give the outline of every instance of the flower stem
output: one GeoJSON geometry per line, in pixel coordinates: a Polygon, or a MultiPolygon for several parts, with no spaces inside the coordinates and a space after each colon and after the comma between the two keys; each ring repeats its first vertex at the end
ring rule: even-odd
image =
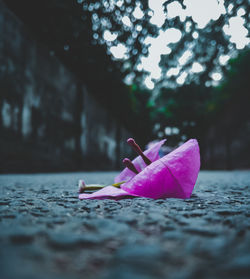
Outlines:
{"type": "MultiPolygon", "coordinates": [[[[82,185],[82,187],[79,187],[79,193],[82,193],[86,191],[92,191],[99,190],[109,185],[92,184],[84,185],[86,184],[82,185]]],[[[114,187],[120,188],[120,185],[126,182],[124,181],[120,182],[116,183],[110,185],[114,187]]],[[[81,181],[78,182],[81,183],[81,181]]]]}

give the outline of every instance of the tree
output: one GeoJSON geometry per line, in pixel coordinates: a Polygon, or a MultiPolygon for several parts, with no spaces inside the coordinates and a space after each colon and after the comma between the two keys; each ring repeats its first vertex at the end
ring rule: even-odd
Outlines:
{"type": "Polygon", "coordinates": [[[245,25],[241,32],[248,33],[249,21],[249,16],[247,12],[249,5],[249,0],[225,1],[210,1],[209,5],[213,4],[215,11],[207,17],[207,10],[203,16],[203,20],[195,13],[195,9],[201,9],[197,12],[203,12],[206,8],[205,1],[195,0],[186,0],[182,1],[178,0],[158,1],[158,9],[162,3],[166,15],[162,14],[164,24],[151,23],[154,15],[155,1],[145,0],[138,1],[124,0],[104,0],[100,1],[82,0],[77,1],[83,8],[84,13],[90,13],[92,17],[92,21],[93,37],[96,43],[104,45],[111,58],[115,60],[124,78],[127,77],[130,83],[135,83],[142,86],[145,78],[149,73],[141,66],[142,60],[148,56],[153,39],[163,34],[162,39],[166,41],[166,52],[164,55],[164,49],[160,60],[161,76],[155,82],[157,88],[166,87],[174,87],[193,82],[206,84],[207,86],[214,85],[213,74],[221,75],[225,72],[227,65],[224,60],[232,56],[237,54],[237,50],[243,48],[250,41],[245,37],[245,42],[234,41],[229,32],[229,26],[234,27],[236,23],[245,25]],[[123,47],[123,55],[114,57],[112,54],[118,46],[123,47]],[[170,40],[171,32],[178,32],[177,38],[170,40]],[[176,69],[177,73],[170,75],[171,69],[176,69]],[[181,61],[183,55],[187,57],[181,61]]]}
{"type": "MultiPolygon", "coordinates": [[[[229,34],[227,34],[228,26],[232,25],[236,17],[243,22],[247,33],[247,29],[249,26],[248,15],[247,11],[249,6],[249,0],[240,0],[238,1],[218,1],[218,6],[220,3],[224,6],[222,9],[222,13],[217,19],[209,21],[205,26],[199,27],[197,19],[195,23],[195,17],[189,16],[183,21],[180,16],[176,16],[172,21],[166,21],[163,28],[168,28],[174,25],[175,27],[182,31],[182,37],[178,43],[171,45],[172,51],[170,55],[163,55],[161,61],[161,66],[163,69],[163,78],[159,81],[158,86],[167,85],[171,86],[171,83],[175,82],[184,73],[186,73],[186,83],[194,82],[209,85],[213,84],[212,73],[217,72],[222,74],[226,71],[227,65],[226,63],[220,62],[220,59],[228,55],[228,58],[237,54],[237,48],[242,48],[245,46],[236,45],[236,42],[233,43],[229,34]],[[170,68],[174,68],[179,67],[180,69],[177,75],[173,78],[169,80],[166,77],[166,73],[170,68]],[[190,51],[190,59],[181,65],[180,60],[178,60],[187,50],[190,51]],[[199,73],[194,74],[191,69],[194,62],[199,63],[203,68],[199,73]]],[[[165,6],[166,12],[172,3],[179,3],[183,10],[187,9],[187,1],[176,1],[166,1],[165,6]]],[[[200,0],[201,5],[203,5],[200,0]]]]}

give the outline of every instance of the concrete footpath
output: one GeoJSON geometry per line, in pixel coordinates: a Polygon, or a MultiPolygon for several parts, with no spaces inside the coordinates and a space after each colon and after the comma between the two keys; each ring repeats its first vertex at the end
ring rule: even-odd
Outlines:
{"type": "Polygon", "coordinates": [[[83,179],[88,183],[111,183],[116,173],[110,172],[16,175],[0,175],[0,279],[49,279],[62,278],[113,279],[196,278],[250,278],[250,171],[223,172],[219,171],[204,171],[199,174],[198,182],[190,200],[169,199],[165,200],[153,200],[142,198],[126,199],[117,201],[111,200],[92,200],[82,201],[78,200],[77,189],[78,179],[83,179]]]}

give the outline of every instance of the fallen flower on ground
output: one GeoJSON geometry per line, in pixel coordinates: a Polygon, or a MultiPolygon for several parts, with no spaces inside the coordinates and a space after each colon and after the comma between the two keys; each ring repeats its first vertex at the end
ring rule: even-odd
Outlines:
{"type": "Polygon", "coordinates": [[[131,197],[143,197],[156,199],[163,198],[180,198],[185,199],[190,197],[197,179],[200,168],[200,154],[197,140],[191,139],[170,153],[161,158],[159,156],[160,147],[164,144],[165,140],[158,142],[149,149],[143,152],[133,139],[128,139],[128,142],[139,155],[132,162],[126,158],[123,161],[126,167],[115,179],[115,184],[104,187],[97,191],[89,194],[85,193],[79,194],[79,199],[97,199],[131,197]],[[120,182],[119,188],[117,188],[117,184],[120,182]]]}

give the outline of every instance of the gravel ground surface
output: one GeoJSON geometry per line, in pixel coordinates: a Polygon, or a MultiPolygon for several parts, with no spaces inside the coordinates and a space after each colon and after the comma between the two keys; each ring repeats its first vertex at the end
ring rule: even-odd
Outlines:
{"type": "Polygon", "coordinates": [[[210,172],[204,171],[199,174],[198,182],[190,200],[169,199],[165,200],[153,200],[142,198],[126,199],[117,201],[111,200],[95,200],[79,201],[77,194],[77,179],[83,179],[88,183],[111,183],[116,173],[109,172],[18,175],[0,175],[0,279],[81,278],[115,279],[188,278],[250,278],[250,208],[249,204],[250,190],[250,171],[220,172],[210,172]]]}

